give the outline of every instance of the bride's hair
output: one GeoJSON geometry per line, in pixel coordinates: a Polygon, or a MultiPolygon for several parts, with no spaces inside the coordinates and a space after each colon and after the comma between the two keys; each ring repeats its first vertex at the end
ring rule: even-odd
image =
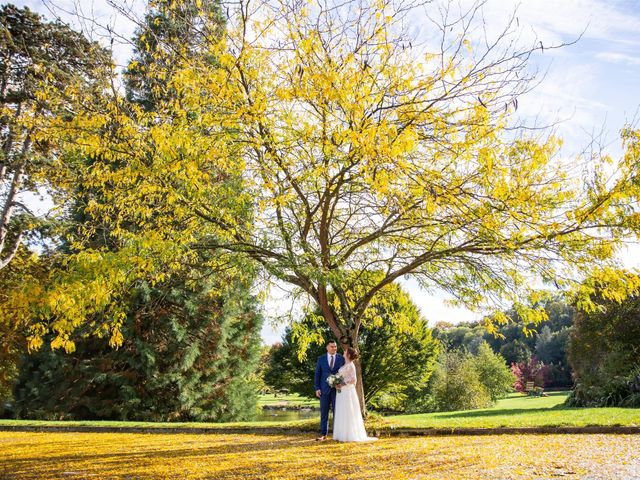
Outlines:
{"type": "Polygon", "coordinates": [[[358,350],[353,347],[349,347],[346,349],[346,353],[348,354],[350,360],[353,361],[357,360],[359,358],[359,354],[358,350]]]}

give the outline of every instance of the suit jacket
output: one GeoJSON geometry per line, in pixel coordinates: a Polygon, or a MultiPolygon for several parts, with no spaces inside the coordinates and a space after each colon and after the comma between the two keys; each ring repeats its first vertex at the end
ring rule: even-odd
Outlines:
{"type": "Polygon", "coordinates": [[[318,359],[315,373],[314,384],[315,390],[321,390],[321,393],[328,394],[331,392],[331,388],[327,381],[327,377],[332,374],[336,374],[340,368],[344,365],[345,361],[343,356],[337,353],[336,356],[333,369],[330,369],[327,354],[322,354],[318,359]]]}

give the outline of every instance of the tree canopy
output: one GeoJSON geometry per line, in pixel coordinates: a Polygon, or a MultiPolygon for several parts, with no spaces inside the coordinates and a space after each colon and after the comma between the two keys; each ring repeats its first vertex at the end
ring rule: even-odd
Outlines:
{"type": "MultiPolygon", "coordinates": [[[[474,26],[481,18],[481,3],[468,10],[434,9],[426,17],[438,40],[413,38],[407,22],[422,2],[352,0],[347,2],[241,1],[230,11],[225,35],[209,35],[201,28],[203,56],[188,55],[188,46],[173,45],[180,54],[169,69],[164,62],[150,62],[147,73],[164,81],[152,84],[159,102],[151,112],[113,91],[89,98],[77,88],[71,92],[78,106],[70,118],[59,119],[57,133],[67,142],[66,154],[92,158],[80,179],[106,201],[91,201],[86,211],[108,225],[122,246],[117,253],[94,249],[87,241],[93,230],[73,239],[77,253],[52,277],[51,288],[19,312],[43,320],[31,333],[34,346],[49,327],[58,333],[58,346],[65,345],[65,336],[90,314],[101,313],[115,345],[121,342],[119,328],[124,312],[110,305],[135,277],[161,278],[174,266],[196,263],[200,251],[221,253],[197,267],[212,270],[231,268],[238,257],[256,262],[267,276],[296,287],[318,305],[331,331],[344,344],[355,344],[369,305],[384,287],[407,274],[415,277],[424,288],[445,290],[471,309],[502,301],[518,302],[532,294],[537,279],[567,289],[596,268],[611,281],[611,296],[622,297],[628,290],[614,270],[614,255],[625,238],[638,230],[640,132],[624,129],[625,154],[617,159],[596,155],[567,162],[558,157],[561,141],[548,130],[528,130],[516,120],[518,97],[534,85],[528,66],[529,57],[544,47],[538,42],[519,46],[512,23],[498,36],[473,42],[474,26]],[[167,100],[160,93],[168,89],[176,93],[167,100]]],[[[518,313],[537,323],[545,313],[520,303],[518,313]]],[[[498,312],[487,320],[488,329],[507,318],[498,312]]],[[[197,16],[206,25],[207,14],[197,16]]]]}
{"type": "Polygon", "coordinates": [[[27,8],[19,8],[10,4],[0,7],[0,57],[2,61],[0,65],[0,270],[4,269],[16,255],[21,245],[42,230],[51,228],[55,215],[44,216],[32,210],[22,196],[26,192],[38,195],[43,188],[57,204],[63,204],[73,169],[68,157],[61,157],[58,135],[51,132],[51,120],[67,115],[73,110],[72,100],[63,93],[71,89],[80,90],[88,94],[105,87],[112,61],[108,51],[60,22],[49,22],[27,8]]]}

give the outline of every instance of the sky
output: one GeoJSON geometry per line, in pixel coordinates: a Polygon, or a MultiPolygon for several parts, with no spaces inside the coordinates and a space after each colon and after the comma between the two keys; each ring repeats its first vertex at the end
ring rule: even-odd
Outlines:
{"type": "MultiPolygon", "coordinates": [[[[536,89],[519,98],[519,114],[526,119],[538,118],[544,123],[557,123],[556,132],[564,140],[563,155],[569,156],[579,153],[589,142],[592,135],[602,133],[607,149],[615,155],[620,153],[619,131],[627,123],[634,121],[640,127],[640,0],[522,0],[517,2],[506,0],[487,0],[482,11],[489,36],[497,34],[514,11],[523,42],[534,38],[546,45],[576,42],[563,48],[541,52],[531,57],[531,67],[540,71],[545,76],[536,89]]],[[[81,5],[81,15],[99,19],[101,24],[108,24],[124,38],[131,38],[135,25],[113,11],[107,0],[26,0],[12,0],[15,5],[28,7],[51,19],[55,13],[64,20],[78,27],[77,19],[68,13],[76,10],[73,5],[81,5]]],[[[402,280],[403,285],[431,324],[443,320],[455,323],[480,319],[483,314],[453,307],[446,305],[447,296],[442,293],[426,293],[412,280],[402,280]]],[[[275,288],[265,306],[266,317],[271,319],[290,309],[291,303],[283,291],[275,288]]],[[[279,341],[284,327],[267,322],[262,332],[263,342],[270,344],[279,341]]],[[[640,247],[634,245],[621,258],[627,268],[640,268],[640,247]]],[[[115,40],[114,51],[117,62],[124,66],[130,54],[130,46],[115,40]]],[[[119,0],[128,8],[139,12],[144,5],[143,0],[119,0]]],[[[416,29],[426,28],[426,10],[422,19],[418,13],[413,19],[416,29]]],[[[90,22],[83,22],[83,30],[92,30],[90,22]]],[[[467,5],[472,0],[461,0],[455,4],[467,5]]],[[[431,3],[424,8],[433,8],[431,3]]]]}

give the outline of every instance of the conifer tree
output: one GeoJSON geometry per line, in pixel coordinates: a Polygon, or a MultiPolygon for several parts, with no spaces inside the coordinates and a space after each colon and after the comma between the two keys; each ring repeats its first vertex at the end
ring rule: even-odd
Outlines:
{"type": "MultiPolygon", "coordinates": [[[[126,339],[119,349],[113,350],[106,339],[88,336],[91,325],[79,332],[74,339],[76,350],[69,355],[48,347],[25,359],[16,393],[17,415],[47,418],[88,418],[134,420],[237,420],[252,417],[256,404],[256,387],[249,379],[256,368],[260,353],[260,333],[262,322],[254,297],[249,292],[253,278],[247,264],[238,263],[233,269],[215,276],[199,274],[199,264],[206,264],[212,255],[205,251],[196,264],[173,272],[163,281],[153,285],[142,280],[125,300],[127,316],[123,324],[126,339]]],[[[150,2],[145,24],[137,33],[135,55],[125,75],[129,99],[152,111],[160,95],[166,100],[172,93],[160,87],[162,79],[152,76],[153,62],[163,61],[171,65],[172,45],[189,43],[191,53],[196,54],[199,31],[197,27],[199,14],[218,15],[218,2],[208,2],[203,10],[183,1],[180,9],[168,9],[165,1],[150,2]]],[[[79,224],[92,221],[84,212],[89,202],[107,202],[93,191],[78,191],[74,220],[79,224]]],[[[96,224],[95,245],[114,250],[119,247],[108,230],[96,224]]]]}

